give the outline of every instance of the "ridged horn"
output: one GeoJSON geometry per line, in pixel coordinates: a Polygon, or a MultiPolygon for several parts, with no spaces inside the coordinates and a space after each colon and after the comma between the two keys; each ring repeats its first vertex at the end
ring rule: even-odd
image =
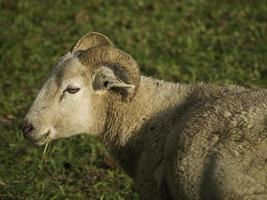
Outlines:
{"type": "Polygon", "coordinates": [[[87,49],[99,46],[114,46],[112,42],[109,38],[104,35],[100,33],[95,32],[91,32],[83,36],[77,41],[72,50],[72,53],[79,50],[87,50],[87,49]]]}
{"type": "Polygon", "coordinates": [[[118,78],[128,84],[133,84],[135,87],[132,93],[129,98],[132,99],[136,93],[138,89],[140,82],[140,73],[138,65],[134,59],[128,54],[123,51],[118,49],[114,47],[106,46],[103,46],[99,47],[91,48],[81,52],[78,56],[79,59],[82,64],[89,67],[93,70],[97,69],[99,67],[104,65],[105,66],[110,67],[118,78]]]}

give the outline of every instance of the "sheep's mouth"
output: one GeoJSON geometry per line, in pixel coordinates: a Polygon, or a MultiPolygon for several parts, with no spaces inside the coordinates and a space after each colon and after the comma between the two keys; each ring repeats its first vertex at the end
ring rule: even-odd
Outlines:
{"type": "Polygon", "coordinates": [[[49,130],[44,134],[42,135],[37,144],[40,145],[42,145],[48,143],[50,140],[50,130],[49,130]]]}
{"type": "Polygon", "coordinates": [[[45,144],[49,142],[50,140],[50,133],[51,131],[49,130],[47,131],[39,137],[38,138],[30,137],[32,138],[27,138],[30,142],[36,145],[39,145],[40,146],[45,144]]]}

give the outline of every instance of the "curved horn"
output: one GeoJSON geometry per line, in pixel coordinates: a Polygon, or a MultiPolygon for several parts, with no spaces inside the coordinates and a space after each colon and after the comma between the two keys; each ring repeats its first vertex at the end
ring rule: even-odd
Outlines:
{"type": "Polygon", "coordinates": [[[79,50],[86,50],[93,47],[102,46],[114,46],[111,40],[106,36],[100,33],[96,32],[91,32],[83,36],[77,41],[72,50],[72,53],[79,50]]]}
{"type": "Polygon", "coordinates": [[[105,65],[109,67],[114,71],[115,75],[123,81],[128,84],[133,84],[135,87],[131,95],[130,94],[130,99],[132,99],[136,93],[140,83],[140,73],[138,65],[134,59],[128,54],[114,47],[106,46],[101,46],[103,47],[99,47],[91,48],[81,52],[78,56],[79,59],[83,65],[90,66],[94,70],[99,67],[105,65]]]}

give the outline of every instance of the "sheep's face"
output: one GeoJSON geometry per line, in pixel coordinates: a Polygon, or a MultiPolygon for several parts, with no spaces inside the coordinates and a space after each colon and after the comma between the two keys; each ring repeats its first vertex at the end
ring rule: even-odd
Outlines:
{"type": "Polygon", "coordinates": [[[61,59],[40,91],[25,118],[25,121],[22,127],[22,131],[27,139],[36,144],[41,145],[51,140],[62,137],[66,137],[82,133],[87,133],[96,135],[102,133],[106,118],[107,100],[110,96],[106,94],[118,94],[125,99],[131,99],[135,94],[139,84],[140,73],[137,63],[127,54],[113,47],[112,42],[105,36],[99,33],[93,32],[85,35],[77,42],[70,53],[66,55],[61,59]]]}
{"type": "Polygon", "coordinates": [[[41,145],[50,140],[61,137],[66,137],[80,133],[87,132],[94,132],[94,120],[98,117],[94,115],[93,104],[92,100],[94,95],[92,84],[90,84],[91,78],[88,74],[88,69],[79,62],[77,56],[70,54],[63,57],[57,66],[55,67],[50,76],[40,91],[25,118],[25,122],[22,129],[26,138],[32,142],[41,145]]]}

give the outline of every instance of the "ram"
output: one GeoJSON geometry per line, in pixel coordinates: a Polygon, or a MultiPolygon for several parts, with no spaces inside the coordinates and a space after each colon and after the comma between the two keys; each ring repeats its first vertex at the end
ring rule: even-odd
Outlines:
{"type": "Polygon", "coordinates": [[[114,47],[112,42],[104,35],[92,32],[82,37],[76,44],[72,50],[61,59],[40,91],[26,116],[22,130],[26,138],[32,142],[41,145],[58,138],[84,133],[98,137],[108,148],[128,175],[134,179],[141,199],[237,199],[267,199],[267,89],[248,89],[234,85],[190,84],[170,83],[140,75],[138,64],[130,55],[114,47]]]}

